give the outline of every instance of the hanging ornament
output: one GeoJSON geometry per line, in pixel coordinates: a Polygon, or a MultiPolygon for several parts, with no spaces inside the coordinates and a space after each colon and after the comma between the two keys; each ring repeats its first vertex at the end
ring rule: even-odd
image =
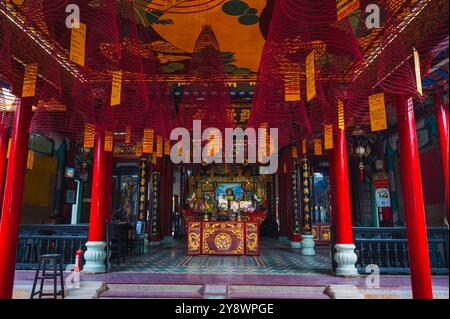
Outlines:
{"type": "Polygon", "coordinates": [[[359,165],[360,175],[360,180],[363,181],[364,179],[364,164],[362,159],[366,154],[366,150],[364,146],[360,145],[358,145],[355,150],[355,154],[359,157],[360,161],[359,165]]]}

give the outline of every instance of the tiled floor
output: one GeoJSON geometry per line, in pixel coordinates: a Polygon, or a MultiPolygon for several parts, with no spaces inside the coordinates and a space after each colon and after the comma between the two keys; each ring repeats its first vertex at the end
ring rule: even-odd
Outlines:
{"type": "Polygon", "coordinates": [[[139,257],[128,257],[125,262],[117,266],[115,260],[112,260],[113,266],[112,271],[121,272],[175,273],[184,274],[296,274],[326,274],[330,273],[331,265],[330,252],[329,247],[317,247],[316,256],[302,256],[299,250],[292,250],[287,247],[280,246],[275,240],[263,239],[261,247],[261,256],[257,257],[245,256],[186,256],[186,244],[180,240],[171,247],[164,246],[152,248],[144,255],[139,257]]]}

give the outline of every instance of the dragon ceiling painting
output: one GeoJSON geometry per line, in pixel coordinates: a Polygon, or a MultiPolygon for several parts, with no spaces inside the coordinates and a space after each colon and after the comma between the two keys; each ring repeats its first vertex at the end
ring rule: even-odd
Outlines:
{"type": "MultiPolygon", "coordinates": [[[[162,66],[162,71],[167,74],[181,74],[185,72],[191,58],[196,41],[204,26],[210,26],[218,41],[224,65],[225,72],[230,74],[241,75],[257,73],[265,41],[265,35],[269,26],[273,0],[150,0],[134,0],[136,14],[140,23],[150,32],[154,33],[152,47],[162,66]]],[[[95,0],[91,4],[95,6],[95,0]]]]}

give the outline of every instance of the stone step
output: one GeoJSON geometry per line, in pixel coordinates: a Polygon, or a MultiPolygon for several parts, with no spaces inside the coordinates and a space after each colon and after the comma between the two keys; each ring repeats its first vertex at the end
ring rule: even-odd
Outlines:
{"type": "Polygon", "coordinates": [[[325,287],[297,286],[269,286],[247,285],[172,285],[150,284],[108,284],[107,289],[99,295],[99,298],[106,298],[110,299],[115,298],[189,298],[220,299],[232,298],[235,299],[329,299],[330,297],[324,294],[325,287]]]}
{"type": "MultiPolygon", "coordinates": [[[[70,287],[64,286],[65,292],[65,299],[90,299],[97,298],[100,293],[105,290],[106,286],[103,282],[85,282],[81,281],[79,287],[70,287]]],[[[31,282],[20,282],[18,285],[17,282],[14,286],[13,299],[29,299],[31,294],[33,283],[31,282]]],[[[54,288],[53,289],[53,284],[46,284],[42,287],[45,293],[52,293],[54,288]]],[[[39,282],[36,287],[37,291],[40,287],[39,282]]],[[[57,289],[58,290],[61,288],[58,282],[57,289]]]]}
{"type": "MultiPolygon", "coordinates": [[[[412,299],[412,293],[410,289],[370,289],[368,290],[361,290],[364,295],[364,299],[412,299]]],[[[433,289],[433,295],[434,299],[449,299],[449,291],[444,289],[433,289]]]]}
{"type": "Polygon", "coordinates": [[[100,294],[99,298],[171,298],[203,298],[202,290],[204,285],[169,285],[147,284],[108,284],[106,290],[100,294]]]}
{"type": "Polygon", "coordinates": [[[364,299],[364,296],[358,288],[357,286],[353,285],[330,285],[325,288],[325,289],[324,293],[332,299],[364,299]]]}
{"type": "Polygon", "coordinates": [[[324,294],[325,287],[321,286],[266,286],[244,285],[233,285],[229,287],[229,293],[227,297],[237,299],[330,299],[330,297],[324,294]]]}
{"type": "MultiPolygon", "coordinates": [[[[410,287],[400,286],[394,286],[387,288],[377,288],[367,289],[364,287],[360,287],[352,285],[331,285],[326,288],[325,293],[329,296],[334,299],[412,299],[412,293],[410,287]]],[[[448,289],[443,288],[439,287],[439,288],[433,290],[434,299],[449,299],[449,293],[448,289]]]]}

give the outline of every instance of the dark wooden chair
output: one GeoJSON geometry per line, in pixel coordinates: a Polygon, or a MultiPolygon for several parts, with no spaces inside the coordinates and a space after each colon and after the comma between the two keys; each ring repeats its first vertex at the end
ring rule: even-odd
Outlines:
{"type": "Polygon", "coordinates": [[[110,258],[115,258],[119,267],[121,260],[124,261],[126,256],[127,244],[127,225],[112,223],[109,226],[109,242],[108,242],[110,254],[111,254],[110,258]]]}
{"type": "Polygon", "coordinates": [[[139,256],[143,255],[144,251],[144,245],[145,235],[143,234],[137,234],[135,229],[133,228],[129,231],[128,235],[127,248],[127,252],[128,254],[133,256],[135,255],[139,256]]]}

